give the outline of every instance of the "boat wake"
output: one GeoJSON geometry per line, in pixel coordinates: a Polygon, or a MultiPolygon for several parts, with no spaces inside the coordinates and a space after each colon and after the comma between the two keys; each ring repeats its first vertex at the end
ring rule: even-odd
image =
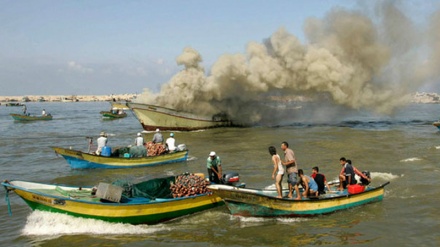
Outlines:
{"type": "Polygon", "coordinates": [[[28,217],[24,228],[22,231],[22,235],[50,236],[55,237],[63,235],[77,235],[81,234],[92,235],[128,235],[149,234],[161,231],[169,231],[169,228],[162,225],[156,225],[152,226],[146,225],[135,225],[116,223],[110,223],[98,220],[73,217],[68,215],[57,213],[45,212],[36,210],[32,212],[28,217]]]}
{"type": "Polygon", "coordinates": [[[423,160],[421,158],[413,157],[405,159],[404,159],[399,162],[411,162],[423,160]]]}

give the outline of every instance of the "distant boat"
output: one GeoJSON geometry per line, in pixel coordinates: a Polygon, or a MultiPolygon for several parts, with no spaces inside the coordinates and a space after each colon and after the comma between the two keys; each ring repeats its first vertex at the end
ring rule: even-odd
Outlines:
{"type": "Polygon", "coordinates": [[[46,100],[45,101],[44,97],[40,97],[38,100],[38,102],[45,102],[46,100]]]}
{"type": "Polygon", "coordinates": [[[101,111],[100,114],[101,114],[103,118],[113,119],[124,118],[127,116],[127,113],[123,111],[122,113],[117,112],[120,110],[115,110],[117,111],[101,111]]]}
{"type": "Polygon", "coordinates": [[[437,127],[439,130],[440,128],[440,121],[437,121],[432,124],[437,127]]]}
{"type": "Polygon", "coordinates": [[[45,120],[52,120],[53,118],[53,116],[52,115],[40,116],[27,115],[19,114],[15,114],[11,113],[12,118],[17,121],[28,121],[45,120]]]}
{"type": "Polygon", "coordinates": [[[162,130],[174,130],[187,131],[220,127],[227,127],[232,126],[232,122],[228,120],[225,114],[217,114],[213,116],[201,116],[194,114],[175,110],[163,107],[146,104],[128,102],[127,105],[133,112],[141,124],[144,130],[153,131],[158,128],[162,130]]]}
{"type": "Polygon", "coordinates": [[[4,104],[7,106],[22,106],[26,104],[18,103],[9,102],[9,103],[4,104]]]}

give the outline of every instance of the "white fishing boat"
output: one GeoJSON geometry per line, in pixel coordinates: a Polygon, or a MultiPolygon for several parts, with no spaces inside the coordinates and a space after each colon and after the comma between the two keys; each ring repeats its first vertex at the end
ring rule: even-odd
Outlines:
{"type": "Polygon", "coordinates": [[[133,112],[141,124],[144,130],[153,131],[158,128],[162,130],[177,130],[186,131],[219,127],[225,127],[232,126],[232,122],[228,120],[225,114],[218,114],[211,116],[202,116],[191,113],[176,110],[158,106],[146,104],[128,102],[127,105],[133,112]]]}

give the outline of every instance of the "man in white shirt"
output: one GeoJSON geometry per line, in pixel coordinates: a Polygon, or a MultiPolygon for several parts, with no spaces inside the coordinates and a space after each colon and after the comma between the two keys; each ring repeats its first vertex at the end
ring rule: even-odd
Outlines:
{"type": "Polygon", "coordinates": [[[166,144],[168,148],[169,152],[174,152],[176,149],[175,141],[174,137],[174,133],[170,133],[170,137],[166,139],[166,144]]]}
{"type": "Polygon", "coordinates": [[[135,145],[138,146],[143,146],[144,144],[144,140],[141,134],[142,133],[137,133],[137,136],[135,140],[135,145]]]}
{"type": "Polygon", "coordinates": [[[97,147],[96,154],[99,155],[100,155],[103,147],[106,146],[107,142],[108,141],[107,136],[105,132],[101,132],[100,135],[100,136],[97,140],[97,147]]]}

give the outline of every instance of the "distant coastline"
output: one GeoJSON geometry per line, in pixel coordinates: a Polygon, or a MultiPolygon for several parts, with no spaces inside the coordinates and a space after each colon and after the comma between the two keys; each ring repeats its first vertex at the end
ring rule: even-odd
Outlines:
{"type": "MultiPolygon", "coordinates": [[[[0,96],[0,102],[84,102],[107,101],[131,101],[137,98],[138,94],[113,94],[109,95],[38,95],[16,96],[0,96]]],[[[436,93],[418,92],[413,95],[412,101],[413,103],[432,104],[440,104],[440,95],[436,93]]],[[[307,101],[307,99],[303,97],[299,96],[289,100],[298,101],[307,101]]],[[[276,97],[271,100],[281,100],[276,97]]],[[[282,99],[286,101],[289,99],[283,97],[282,99]]]]}
{"type": "Polygon", "coordinates": [[[29,102],[84,102],[107,101],[131,101],[136,98],[138,94],[112,94],[110,95],[38,95],[16,96],[0,96],[0,102],[24,102],[22,103],[29,102]]]}

